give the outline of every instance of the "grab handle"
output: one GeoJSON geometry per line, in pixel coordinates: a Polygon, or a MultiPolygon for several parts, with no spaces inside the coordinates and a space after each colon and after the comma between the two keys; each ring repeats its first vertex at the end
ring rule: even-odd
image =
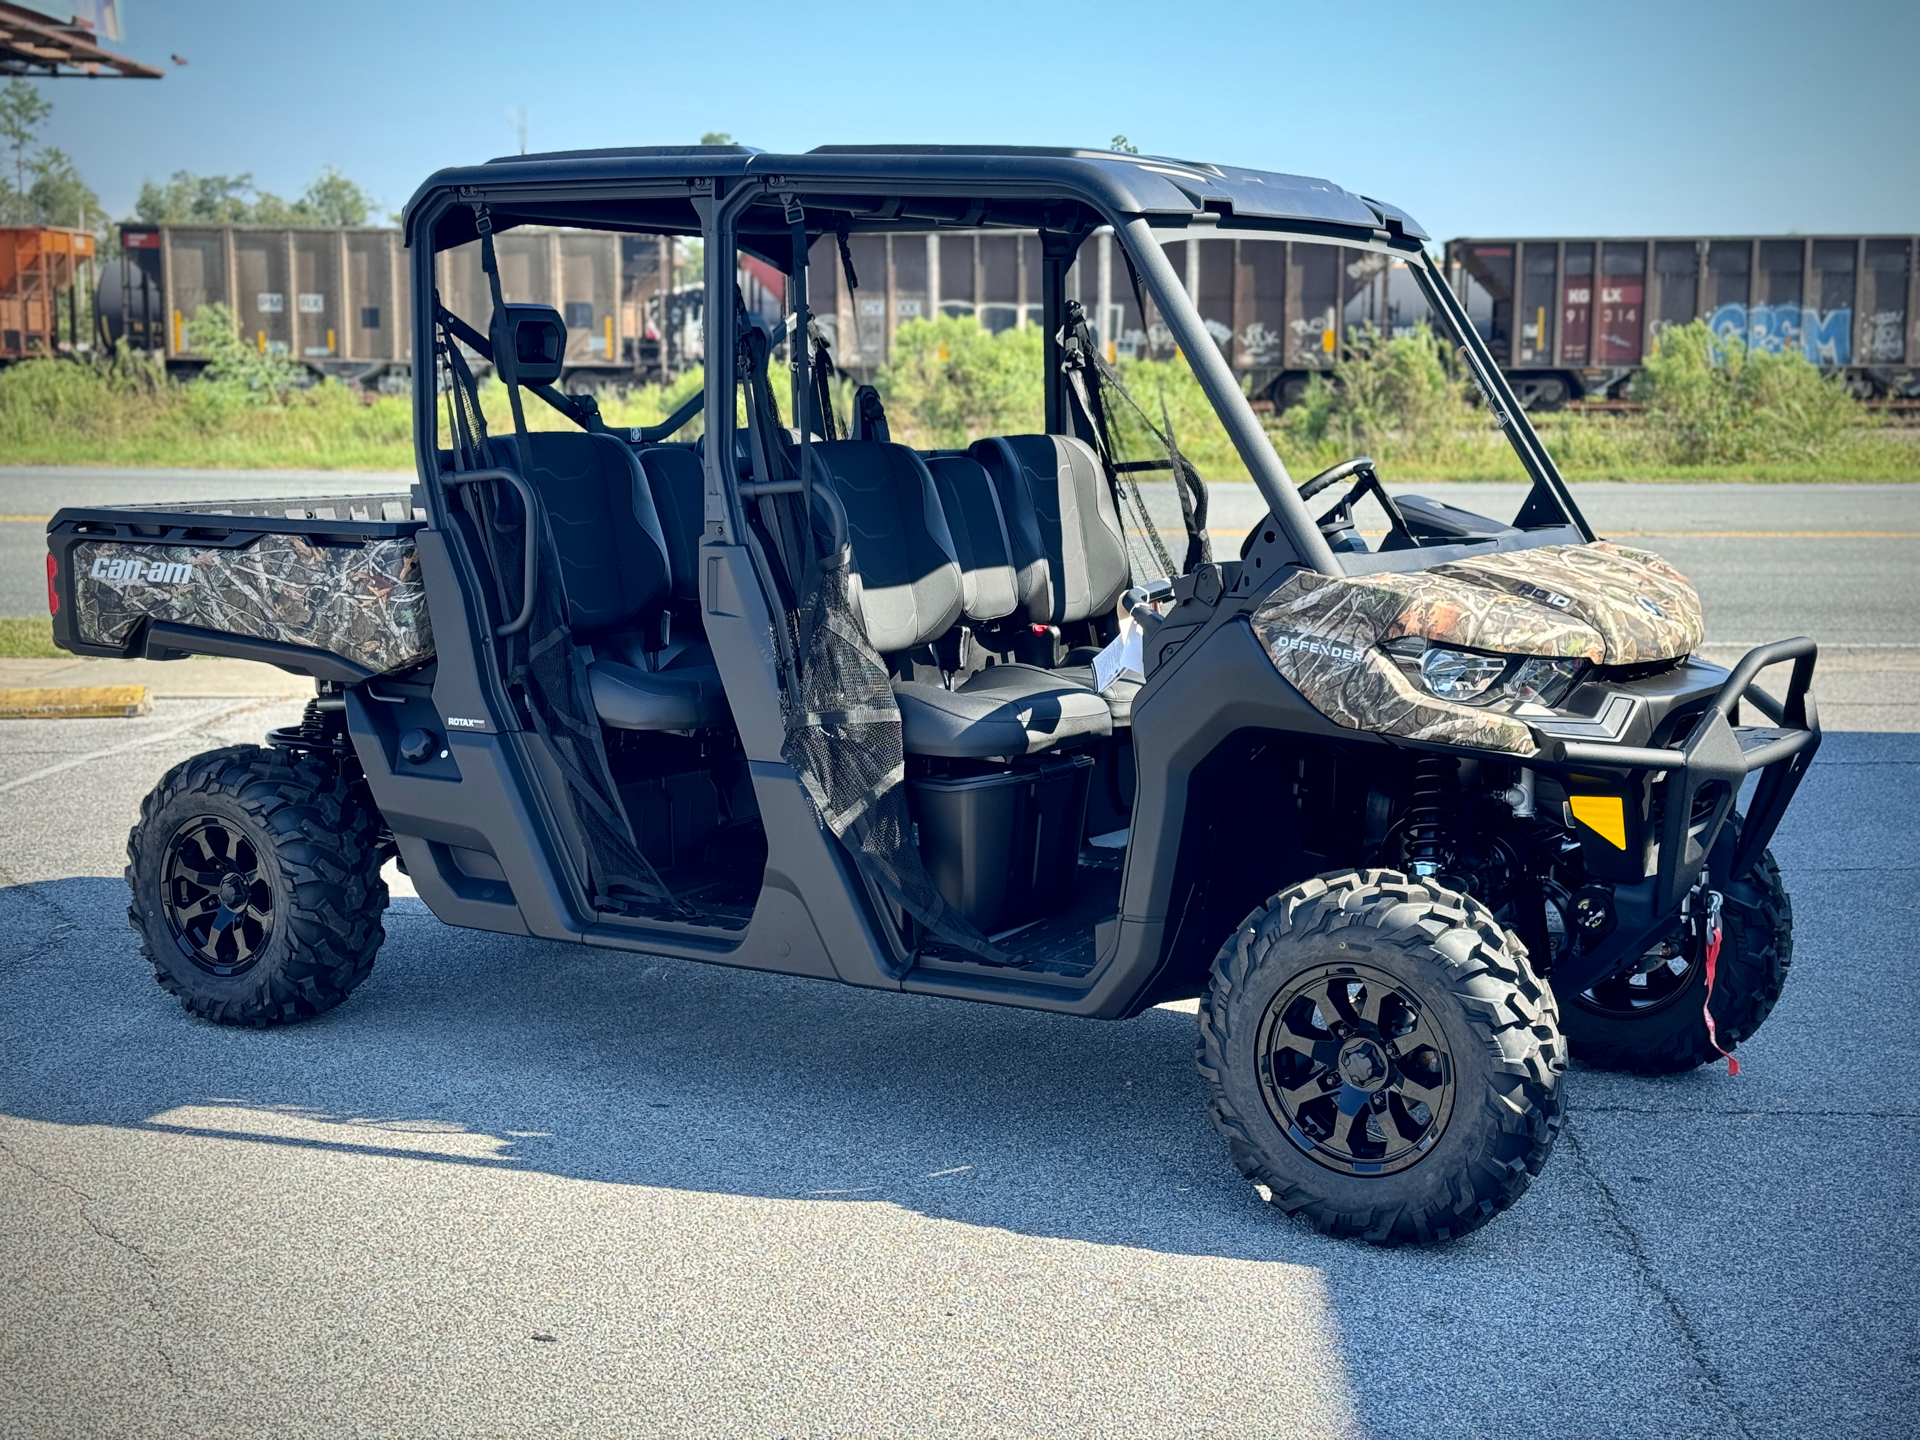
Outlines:
{"type": "Polygon", "coordinates": [[[520,496],[526,516],[523,568],[523,601],[519,612],[513,620],[495,628],[495,638],[507,638],[524,630],[530,622],[534,608],[538,549],[536,526],[538,511],[537,497],[526,481],[515,470],[492,468],[441,475],[442,483],[449,487],[503,479],[513,486],[520,496]]]}

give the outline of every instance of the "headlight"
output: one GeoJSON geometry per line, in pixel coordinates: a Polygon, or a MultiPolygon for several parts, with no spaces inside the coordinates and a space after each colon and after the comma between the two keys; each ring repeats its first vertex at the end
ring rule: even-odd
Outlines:
{"type": "Polygon", "coordinates": [[[1506,657],[1434,647],[1426,649],[1420,659],[1420,676],[1426,688],[1438,698],[1457,703],[1470,703],[1484,696],[1506,672],[1509,662],[1506,657]]]}
{"type": "Polygon", "coordinates": [[[1582,658],[1530,657],[1520,663],[1505,688],[1514,699],[1521,702],[1531,702],[1551,708],[1557,706],[1572,689],[1586,663],[1582,658]]]}
{"type": "Polygon", "coordinates": [[[1480,706],[1533,704],[1552,708],[1564,700],[1587,665],[1581,658],[1511,656],[1436,646],[1414,636],[1389,641],[1382,647],[1406,676],[1438,700],[1480,706]]]}

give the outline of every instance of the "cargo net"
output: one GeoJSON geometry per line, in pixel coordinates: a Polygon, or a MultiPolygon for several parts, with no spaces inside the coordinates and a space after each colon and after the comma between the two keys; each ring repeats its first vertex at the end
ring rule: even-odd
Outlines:
{"type": "MultiPolygon", "coordinates": [[[[508,638],[507,680],[524,697],[526,714],[549,747],[561,771],[585,840],[591,889],[604,908],[679,918],[692,912],[675,898],[639,849],[612,777],[600,724],[592,700],[587,666],[554,600],[556,585],[537,585],[531,621],[524,632],[508,638]]],[[[560,559],[543,515],[535,516],[534,535],[540,547],[539,574],[559,576],[560,559]]],[[[519,570],[506,568],[509,591],[519,588],[519,570]]],[[[517,613],[520,597],[509,594],[509,606],[517,613]]]]}
{"type": "Polygon", "coordinates": [[[850,602],[849,556],[846,551],[818,565],[800,615],[804,649],[796,694],[788,709],[783,755],[801,781],[820,820],[848,850],[860,870],[889,901],[936,938],[992,964],[1017,965],[1025,963],[1000,951],[944,899],[926,870],[914,838],[905,785],[906,771],[901,718],[885,666],[873,649],[850,602]]]}

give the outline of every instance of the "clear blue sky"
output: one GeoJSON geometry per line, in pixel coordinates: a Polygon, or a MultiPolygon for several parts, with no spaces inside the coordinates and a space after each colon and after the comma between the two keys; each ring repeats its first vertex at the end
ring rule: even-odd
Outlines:
{"type": "Polygon", "coordinates": [[[116,216],[128,212],[142,180],[176,171],[252,173],[260,186],[291,197],[325,164],[335,164],[396,210],[430,171],[515,150],[509,107],[527,107],[533,150],[692,141],[712,129],[770,150],[886,140],[1104,145],[1118,131],[1147,152],[1317,175],[1406,207],[1439,238],[1458,234],[1914,231],[1920,228],[1920,139],[1915,133],[1920,4],[1913,0],[1797,0],[1435,4],[1056,4],[966,0],[900,5],[642,4],[342,1],[297,5],[257,0],[128,0],[125,52],[167,69],[164,81],[39,82],[58,107],[50,127],[116,216]]]}

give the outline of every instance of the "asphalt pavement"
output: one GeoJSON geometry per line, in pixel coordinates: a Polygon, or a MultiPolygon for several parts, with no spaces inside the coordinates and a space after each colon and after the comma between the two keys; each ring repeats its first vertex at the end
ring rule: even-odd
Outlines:
{"type": "MultiPolygon", "coordinates": [[[[1793,979],[1733,1078],[1722,1065],[1663,1081],[1571,1071],[1566,1130],[1544,1173],[1517,1207],[1461,1243],[1401,1253],[1330,1241],[1272,1212],[1237,1175],[1204,1113],[1190,1004],[1107,1025],[446,929],[413,897],[395,898],[374,977],[334,1013],[286,1030],[234,1032],[193,1019],[153,984],[125,921],[124,839],[142,796],[173,763],[293,719],[286,701],[161,700],[147,718],[0,725],[0,1437],[994,1434],[1420,1437],[1920,1436],[1920,1205],[1917,1011],[1909,956],[1919,862],[1920,746],[1910,704],[1862,705],[1826,743],[1775,845],[1798,918],[1793,979]]],[[[1634,487],[1609,525],[1701,547],[1709,609],[1753,586],[1733,642],[1832,626],[1897,660],[1900,630],[1848,612],[1863,550],[1820,551],[1808,535],[1738,538],[1719,530],[1874,529],[1861,546],[1901,544],[1919,528],[1905,487],[1634,487]],[[1714,547],[1776,541],[1781,558],[1757,581],[1737,561],[1715,582],[1714,547]]],[[[1911,594],[1914,567],[1890,563],[1880,587],[1911,594]]]]}
{"type": "MultiPolygon", "coordinates": [[[[1758,642],[1807,633],[1819,641],[1823,652],[1819,693],[1828,724],[1846,728],[1904,731],[1920,721],[1920,643],[1912,619],[1920,613],[1920,485],[1634,484],[1594,482],[1574,486],[1577,501],[1600,533],[1662,553],[1695,581],[1705,601],[1709,657],[1727,664],[1758,642]]],[[[111,470],[0,466],[0,615],[44,614],[46,607],[44,517],[65,505],[134,503],[143,500],[208,500],[392,491],[411,482],[407,472],[111,470]]],[[[1247,530],[1264,518],[1264,507],[1250,483],[1212,486],[1211,524],[1220,553],[1234,553],[1247,530]]],[[[1505,519],[1518,511],[1525,487],[1506,484],[1431,483],[1405,487],[1435,499],[1505,519]]],[[[1142,486],[1157,525],[1177,532],[1180,510],[1169,485],[1142,486]]]]}
{"type": "Polygon", "coordinates": [[[1920,1054],[1910,962],[1920,738],[1851,733],[1830,736],[1776,845],[1799,919],[1793,982],[1733,1078],[1721,1066],[1662,1081],[1572,1071],[1566,1134],[1529,1196],[1479,1233],[1440,1249],[1388,1252],[1327,1240],[1269,1210],[1233,1170],[1204,1113],[1190,1006],[1107,1025],[450,930],[409,897],[395,900],[375,975],[344,1007],[296,1028],[233,1032],[191,1018],[154,986],[126,925],[121,846],[141,794],[178,760],[292,717],[284,702],[165,701],[141,721],[10,722],[0,735],[0,1436],[381,1436],[938,1434],[1664,1437],[1904,1436],[1920,1432],[1915,1072],[1920,1054]]]}

